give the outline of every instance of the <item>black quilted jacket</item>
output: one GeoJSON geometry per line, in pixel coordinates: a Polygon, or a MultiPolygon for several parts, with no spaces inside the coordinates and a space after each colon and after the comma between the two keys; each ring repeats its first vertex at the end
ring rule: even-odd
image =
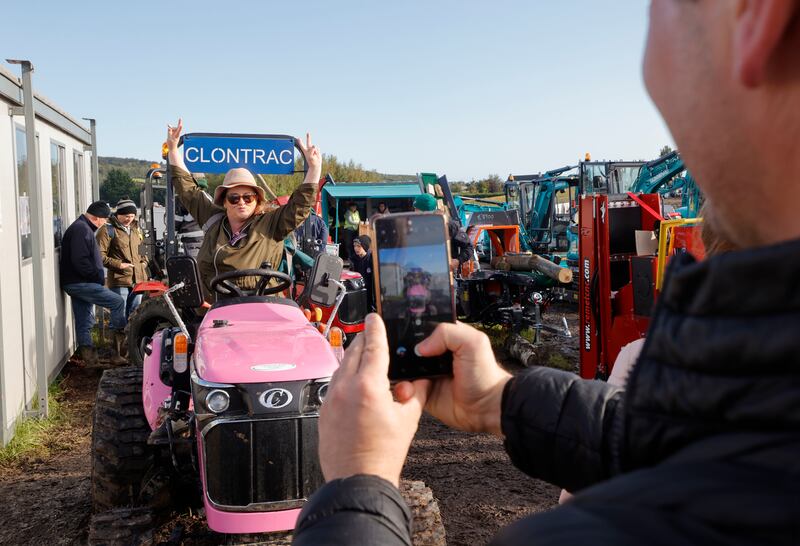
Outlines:
{"type": "MultiPolygon", "coordinates": [[[[721,255],[697,264],[689,256],[674,258],[640,358],[624,391],[596,381],[583,381],[570,374],[543,368],[529,370],[510,381],[504,394],[502,424],[508,452],[514,464],[527,473],[579,493],[571,501],[547,513],[526,518],[504,529],[493,541],[493,545],[542,544],[800,544],[800,240],[769,247],[721,255]]],[[[347,518],[337,511],[337,526],[325,527],[325,540],[316,532],[326,508],[314,502],[302,514],[296,541],[302,543],[344,544],[364,533],[387,529],[374,544],[407,544],[392,532],[403,522],[392,517],[391,527],[381,521],[376,504],[347,518]]],[[[327,484],[317,495],[327,500],[348,492],[346,483],[327,484]]],[[[400,498],[393,488],[383,488],[378,496],[400,498]]]]}

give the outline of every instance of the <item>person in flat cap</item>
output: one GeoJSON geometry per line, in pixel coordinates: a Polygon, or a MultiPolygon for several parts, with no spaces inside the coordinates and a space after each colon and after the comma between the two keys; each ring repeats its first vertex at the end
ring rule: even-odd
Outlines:
{"type": "MultiPolygon", "coordinates": [[[[305,157],[308,168],[304,180],[292,194],[286,205],[270,208],[263,188],[258,185],[252,173],[244,168],[231,168],[225,176],[222,184],[215,189],[213,201],[209,201],[188,170],[177,146],[183,127],[180,119],[176,127],[168,126],[167,140],[170,176],[177,198],[203,228],[205,236],[196,258],[198,263],[206,301],[210,303],[223,296],[213,292],[210,287],[211,281],[217,275],[235,270],[259,268],[264,261],[277,268],[284,256],[284,239],[304,222],[314,202],[320,177],[322,164],[321,152],[311,142],[308,134],[305,143],[298,138],[295,143],[305,157]]],[[[256,277],[245,277],[233,280],[242,289],[253,290],[260,279],[256,277]]]]}
{"type": "Polygon", "coordinates": [[[148,280],[147,257],[139,253],[144,237],[137,220],[138,209],[135,203],[130,199],[126,197],[117,202],[114,213],[107,224],[97,231],[96,235],[103,264],[108,270],[106,286],[126,300],[126,320],[141,302],[142,294],[133,292],[135,285],[148,280]]]}
{"type": "Polygon", "coordinates": [[[121,356],[119,346],[124,346],[125,310],[125,301],[123,297],[104,286],[105,275],[99,247],[95,234],[106,222],[111,215],[111,207],[103,201],[97,201],[90,204],[86,211],[69,226],[65,232],[62,241],[59,265],[60,286],[71,298],[79,355],[88,365],[98,365],[97,355],[90,331],[94,325],[93,306],[98,305],[111,310],[111,328],[114,332],[115,352],[111,363],[123,365],[127,361],[121,356]]]}

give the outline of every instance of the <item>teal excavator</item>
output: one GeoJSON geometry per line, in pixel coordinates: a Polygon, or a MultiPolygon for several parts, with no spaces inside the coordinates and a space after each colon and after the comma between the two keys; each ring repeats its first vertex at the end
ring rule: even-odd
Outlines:
{"type": "Polygon", "coordinates": [[[581,194],[601,193],[616,195],[629,193],[642,194],[660,193],[662,196],[682,194],[681,206],[675,210],[684,218],[695,218],[702,201],[702,197],[693,177],[688,171],[678,151],[673,151],[649,162],[620,162],[588,161],[579,164],[581,194]]]}
{"type": "Polygon", "coordinates": [[[544,254],[567,250],[571,233],[568,228],[573,214],[574,205],[579,186],[579,178],[577,174],[569,172],[577,169],[573,164],[534,175],[510,175],[504,186],[506,208],[518,210],[520,219],[520,237],[523,250],[544,254]]]}
{"type": "Polygon", "coordinates": [[[643,165],[635,182],[630,191],[634,193],[650,193],[671,194],[681,193],[681,206],[675,210],[684,218],[696,218],[702,199],[701,193],[694,180],[677,151],[673,151],[657,159],[643,165]]]}

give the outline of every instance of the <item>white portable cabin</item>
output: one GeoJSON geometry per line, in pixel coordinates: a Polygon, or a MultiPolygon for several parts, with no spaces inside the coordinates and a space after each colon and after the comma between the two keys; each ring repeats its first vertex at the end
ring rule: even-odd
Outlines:
{"type": "Polygon", "coordinates": [[[69,297],[60,290],[58,268],[61,237],[66,229],[86,208],[93,199],[92,168],[92,132],[41,95],[28,88],[31,80],[29,73],[20,78],[0,66],[0,209],[0,443],[3,447],[11,440],[17,423],[25,417],[45,414],[47,387],[75,350],[74,330],[69,297]],[[35,136],[35,154],[29,144],[29,133],[32,129],[35,136]],[[35,169],[35,188],[31,188],[32,176],[27,169],[35,169]],[[42,252],[33,252],[38,245],[42,252]]]}

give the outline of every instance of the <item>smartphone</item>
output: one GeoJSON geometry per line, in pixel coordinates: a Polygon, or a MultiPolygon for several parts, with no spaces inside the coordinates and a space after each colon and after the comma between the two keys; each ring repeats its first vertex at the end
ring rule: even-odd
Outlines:
{"type": "Polygon", "coordinates": [[[375,241],[373,253],[377,308],[386,325],[390,354],[389,379],[395,381],[452,374],[452,354],[448,353],[437,357],[418,357],[413,348],[431,334],[438,324],[444,322],[456,322],[456,311],[446,223],[443,215],[432,213],[399,213],[377,218],[374,222],[375,241]]]}

